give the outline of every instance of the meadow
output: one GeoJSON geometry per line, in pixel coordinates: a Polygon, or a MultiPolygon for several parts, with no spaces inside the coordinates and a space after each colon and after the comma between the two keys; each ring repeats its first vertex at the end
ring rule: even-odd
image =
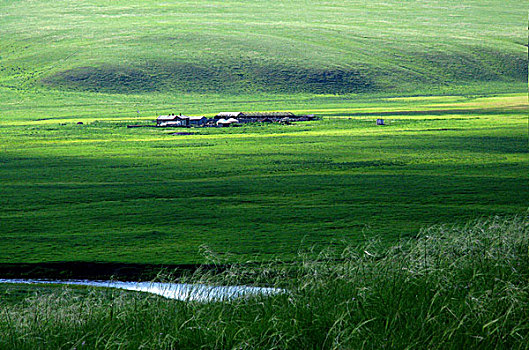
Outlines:
{"type": "Polygon", "coordinates": [[[61,1],[4,1],[0,3],[2,14],[0,21],[0,50],[1,54],[0,85],[17,91],[34,88],[102,93],[142,93],[171,92],[174,96],[189,93],[212,94],[301,93],[320,94],[369,93],[391,91],[395,93],[416,90],[433,93],[440,89],[469,84],[506,83],[523,85],[527,80],[527,46],[525,8],[521,2],[496,0],[434,1],[358,0],[336,1],[320,0],[270,1],[180,1],[172,3],[148,0],[137,3],[124,0],[112,2],[97,0],[79,2],[61,1]]]}
{"type": "MultiPolygon", "coordinates": [[[[322,120],[291,125],[257,125],[226,129],[206,128],[188,129],[193,135],[171,135],[179,129],[126,128],[127,118],[93,120],[88,118],[15,121],[2,123],[1,176],[2,180],[0,262],[9,263],[60,261],[96,261],[165,264],[205,263],[203,251],[210,250],[225,257],[226,262],[295,258],[298,250],[306,247],[359,242],[372,235],[381,235],[389,244],[399,238],[416,234],[421,227],[437,223],[455,223],[482,216],[522,213],[527,210],[528,176],[526,96],[516,95],[494,97],[432,97],[351,99],[346,108],[342,96],[336,106],[307,110],[324,116],[322,120]],[[375,126],[375,118],[385,118],[386,126],[375,126]]],[[[133,121],[152,125],[152,119],[133,121]]]]}
{"type": "Polygon", "coordinates": [[[35,263],[59,261],[89,261],[164,264],[204,263],[203,250],[225,255],[225,262],[295,258],[298,249],[311,246],[344,245],[379,233],[389,242],[414,234],[426,224],[459,222],[486,215],[520,213],[527,209],[527,149],[526,104],[527,58],[519,5],[494,1],[476,3],[400,2],[313,2],[310,7],[300,1],[285,3],[227,1],[203,4],[180,2],[173,4],[87,1],[82,2],[5,1],[0,22],[0,163],[0,263],[35,263]],[[287,126],[250,126],[229,130],[197,129],[187,136],[170,135],[177,130],[125,129],[128,123],[150,124],[157,115],[171,112],[212,116],[219,111],[286,111],[315,114],[323,120],[287,126]],[[386,118],[386,127],[374,126],[375,118],[386,118]]]}
{"type": "Polygon", "coordinates": [[[517,217],[493,217],[454,226],[446,225],[430,227],[422,231],[418,238],[403,240],[389,247],[376,238],[335,252],[329,248],[314,258],[308,251],[300,252],[294,263],[264,263],[251,267],[233,267],[221,274],[212,275],[202,271],[188,277],[186,281],[212,284],[237,285],[248,283],[272,285],[288,289],[286,294],[242,298],[227,302],[179,302],[149,295],[108,290],[41,286],[0,285],[0,347],[10,349],[263,349],[377,349],[385,348],[410,349],[527,349],[529,294],[528,219],[526,215],[517,217]]]}
{"type": "Polygon", "coordinates": [[[0,0],[0,277],[34,277],[87,278],[78,271],[103,278],[156,278],[221,285],[247,284],[285,288],[288,294],[208,303],[180,302],[143,294],[95,289],[0,284],[0,349],[103,348],[206,349],[481,348],[527,349],[528,209],[529,187],[526,6],[520,1],[489,0],[403,1],[398,0],[186,1],[173,2],[0,0]],[[319,120],[288,125],[250,125],[234,128],[126,128],[130,124],[153,124],[157,115],[171,113],[212,116],[221,111],[288,111],[319,116],[319,120]],[[160,275],[178,266],[200,267],[196,272],[184,271],[184,275],[160,275]],[[111,266],[125,267],[116,274],[111,266]],[[376,126],[378,117],[387,125],[376,126]]]}

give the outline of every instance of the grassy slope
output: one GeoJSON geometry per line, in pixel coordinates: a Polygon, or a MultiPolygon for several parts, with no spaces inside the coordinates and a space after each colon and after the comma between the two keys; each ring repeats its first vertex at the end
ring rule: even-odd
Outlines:
{"type": "Polygon", "coordinates": [[[301,245],[345,239],[360,240],[366,224],[389,240],[414,233],[423,224],[464,219],[494,212],[511,213],[526,210],[527,151],[524,98],[519,95],[482,99],[478,96],[524,91],[526,75],[525,8],[518,2],[489,1],[417,2],[386,1],[196,2],[169,3],[117,1],[0,1],[0,261],[94,260],[179,263],[201,260],[197,249],[203,243],[220,252],[238,254],[232,260],[281,255],[291,257],[301,245]],[[122,128],[131,120],[145,122],[166,111],[211,115],[221,110],[286,110],[318,113],[327,117],[344,117],[306,125],[228,130],[201,130],[199,135],[177,138],[156,130],[122,128]],[[426,98],[395,99],[390,96],[433,93],[461,95],[426,98]],[[374,128],[373,119],[388,112],[384,117],[395,121],[385,128],[374,128]]]}
{"type": "Polygon", "coordinates": [[[82,1],[4,1],[0,2],[3,15],[0,19],[0,46],[1,58],[0,85],[18,89],[43,85],[61,89],[115,92],[151,92],[156,91],[189,92],[272,92],[339,93],[365,91],[398,91],[414,89],[421,83],[423,91],[456,84],[479,82],[518,82],[518,88],[527,78],[525,22],[525,9],[522,3],[514,1],[387,1],[221,1],[211,2],[179,1],[175,3],[144,1],[140,4],[128,1],[82,1]]]}

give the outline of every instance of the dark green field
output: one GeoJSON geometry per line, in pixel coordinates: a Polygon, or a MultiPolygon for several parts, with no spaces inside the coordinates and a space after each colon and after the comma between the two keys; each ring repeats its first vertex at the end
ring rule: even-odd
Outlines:
{"type": "Polygon", "coordinates": [[[0,283],[0,348],[5,349],[453,349],[527,349],[529,300],[528,210],[529,194],[527,7],[522,1],[488,0],[327,0],[132,1],[0,0],[0,278],[121,279],[157,278],[212,285],[248,285],[284,288],[285,294],[239,298],[226,302],[180,302],[150,295],[106,289],[0,283]],[[213,116],[220,111],[288,111],[319,116],[319,120],[289,125],[247,125],[235,128],[126,128],[129,124],[152,125],[158,115],[172,113],[213,116]],[[374,124],[381,117],[387,125],[374,124]]]}
{"type": "Polygon", "coordinates": [[[88,261],[177,264],[205,262],[204,252],[211,250],[227,262],[294,258],[300,248],[356,243],[377,234],[387,243],[418,233],[419,228],[432,223],[454,223],[486,215],[522,213],[527,210],[529,158],[527,152],[527,65],[524,5],[514,2],[490,1],[320,1],[306,2],[242,1],[161,3],[148,0],[139,4],[128,1],[0,1],[0,263],[34,263],[58,261],[88,261]],[[170,135],[178,130],[124,127],[132,123],[150,123],[161,113],[212,114],[228,110],[255,111],[291,110],[296,113],[315,113],[323,120],[286,126],[251,126],[229,129],[192,129],[193,135],[170,135]],[[387,126],[376,127],[375,118],[385,118],[387,126]]]}
{"type": "Polygon", "coordinates": [[[179,264],[205,261],[200,252],[203,245],[233,261],[290,258],[302,247],[357,242],[376,233],[389,242],[403,236],[413,235],[423,226],[434,223],[452,223],[487,215],[522,213],[527,210],[528,188],[527,120],[523,95],[494,98],[379,99],[369,107],[322,110],[323,120],[292,125],[247,126],[229,129],[206,128],[189,130],[193,135],[170,135],[179,129],[125,128],[125,121],[89,121],[82,125],[47,120],[5,123],[1,127],[2,149],[0,174],[2,180],[0,262],[78,261],[105,261],[179,264]],[[374,119],[383,113],[387,126],[376,126],[374,119]]]}
{"type": "Polygon", "coordinates": [[[301,252],[293,263],[263,263],[252,266],[233,266],[220,274],[196,273],[185,281],[223,285],[264,284],[282,288],[289,292],[277,295],[235,299],[229,302],[181,302],[143,293],[136,293],[114,290],[77,288],[62,286],[0,284],[0,348],[5,349],[172,349],[378,349],[527,349],[529,330],[527,314],[529,310],[529,259],[527,252],[529,241],[529,218],[525,215],[473,221],[462,225],[429,227],[417,238],[402,241],[389,247],[379,241],[373,240],[341,250],[327,250],[315,259],[301,252]]]}

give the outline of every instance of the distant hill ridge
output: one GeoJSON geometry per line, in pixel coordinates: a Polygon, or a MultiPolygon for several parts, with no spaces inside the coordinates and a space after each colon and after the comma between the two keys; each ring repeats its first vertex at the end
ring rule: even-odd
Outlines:
{"type": "Polygon", "coordinates": [[[266,1],[180,2],[172,3],[122,1],[118,3],[99,1],[78,2],[38,0],[7,2],[2,5],[5,16],[0,17],[0,85],[11,87],[38,87],[96,92],[125,93],[145,93],[162,91],[207,93],[218,92],[231,94],[264,92],[333,94],[381,91],[407,91],[421,85],[449,85],[491,81],[512,82],[527,82],[527,48],[525,8],[523,2],[505,2],[500,0],[470,1],[382,1],[295,1],[286,2],[266,1]]]}

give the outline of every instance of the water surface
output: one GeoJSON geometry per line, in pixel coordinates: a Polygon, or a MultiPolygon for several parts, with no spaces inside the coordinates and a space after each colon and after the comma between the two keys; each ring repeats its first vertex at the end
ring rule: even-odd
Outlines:
{"type": "Polygon", "coordinates": [[[243,286],[215,286],[203,284],[172,283],[150,282],[133,282],[111,281],[71,280],[64,281],[56,280],[14,279],[0,279],[0,283],[21,284],[50,284],[63,285],[86,286],[110,288],[151,293],[167,298],[183,301],[197,301],[201,302],[216,301],[224,301],[242,297],[279,294],[285,291],[277,288],[243,286]]]}

